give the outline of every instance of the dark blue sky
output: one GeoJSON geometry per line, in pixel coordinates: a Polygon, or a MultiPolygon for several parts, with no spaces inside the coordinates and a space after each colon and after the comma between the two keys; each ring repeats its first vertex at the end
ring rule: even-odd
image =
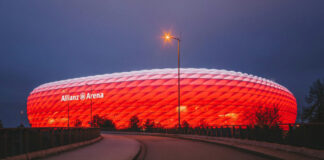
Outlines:
{"type": "MultiPolygon", "coordinates": [[[[171,29],[176,36],[182,32],[182,67],[225,69],[244,72],[270,79],[285,86],[296,96],[298,104],[302,103],[311,83],[318,78],[324,78],[324,0],[301,0],[269,1],[251,0],[244,1],[238,0],[198,0],[165,0],[161,1],[135,0],[95,0],[87,1],[79,0],[65,1],[61,0],[45,1],[41,0],[35,1],[12,1],[0,0],[0,118],[6,127],[15,127],[20,123],[19,110],[26,110],[26,101],[29,94],[38,85],[48,82],[70,78],[100,74],[143,69],[164,68],[173,68],[177,66],[176,44],[170,45],[164,45],[160,37],[163,31],[171,29]]],[[[28,121],[24,115],[25,123],[28,121]]]]}

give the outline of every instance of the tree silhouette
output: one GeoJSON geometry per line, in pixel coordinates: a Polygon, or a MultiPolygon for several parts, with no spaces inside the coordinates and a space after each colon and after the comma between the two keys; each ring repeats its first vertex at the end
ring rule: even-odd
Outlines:
{"type": "Polygon", "coordinates": [[[112,120],[108,119],[104,119],[103,124],[100,126],[103,128],[115,129],[115,125],[112,120]]]}
{"type": "Polygon", "coordinates": [[[140,129],[139,124],[140,122],[137,116],[135,115],[131,117],[130,120],[130,128],[134,131],[138,131],[140,129]]]}
{"type": "Polygon", "coordinates": [[[199,126],[200,128],[204,128],[204,129],[208,127],[208,125],[205,120],[206,119],[201,119],[199,122],[199,126]]]}
{"type": "Polygon", "coordinates": [[[94,116],[93,117],[93,126],[95,127],[104,128],[115,129],[115,125],[112,120],[102,117],[98,116],[100,115],[96,115],[94,116]]]}
{"type": "Polygon", "coordinates": [[[280,123],[280,119],[279,108],[278,106],[275,106],[271,108],[265,107],[261,107],[255,112],[254,119],[254,124],[262,128],[266,126],[271,127],[269,128],[276,126],[280,123]]]}
{"type": "Polygon", "coordinates": [[[309,121],[310,122],[324,122],[324,80],[317,79],[311,86],[309,92],[305,99],[307,104],[309,105],[304,111],[303,117],[304,119],[309,121]]]}
{"type": "Polygon", "coordinates": [[[82,126],[82,122],[78,119],[76,119],[74,125],[76,127],[81,127],[82,126]]]}
{"type": "Polygon", "coordinates": [[[184,128],[188,128],[186,129],[190,128],[190,124],[185,120],[183,121],[182,122],[182,127],[184,128]]]}
{"type": "Polygon", "coordinates": [[[93,127],[100,127],[104,120],[103,121],[103,117],[102,119],[97,113],[95,116],[94,114],[92,121],[93,121],[92,124],[93,122],[93,127]]]}
{"type": "Polygon", "coordinates": [[[149,119],[147,119],[144,125],[144,126],[147,132],[148,130],[148,132],[152,131],[152,130],[155,126],[155,125],[154,121],[152,121],[149,119]]]}
{"type": "Polygon", "coordinates": [[[257,140],[263,140],[273,142],[281,142],[283,137],[282,134],[282,130],[279,125],[280,123],[280,118],[279,109],[278,105],[273,107],[263,107],[257,108],[256,113],[252,116],[252,120],[254,127],[251,133],[252,137],[253,137],[257,140]]]}
{"type": "Polygon", "coordinates": [[[185,120],[183,121],[182,122],[182,128],[185,134],[186,133],[187,133],[190,127],[190,124],[185,120]]]}
{"type": "Polygon", "coordinates": [[[1,119],[0,122],[0,128],[3,128],[3,125],[1,119]]]}

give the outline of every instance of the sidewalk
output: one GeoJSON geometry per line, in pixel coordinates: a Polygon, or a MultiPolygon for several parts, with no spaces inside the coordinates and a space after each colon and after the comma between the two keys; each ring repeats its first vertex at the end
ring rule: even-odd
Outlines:
{"type": "Polygon", "coordinates": [[[108,159],[119,160],[132,160],[137,154],[140,150],[140,144],[135,140],[127,138],[122,136],[116,135],[103,134],[101,135],[105,138],[104,139],[97,143],[85,147],[55,155],[46,158],[44,159],[53,160],[68,160],[72,159],[85,160],[93,159],[98,160],[108,159]]]}

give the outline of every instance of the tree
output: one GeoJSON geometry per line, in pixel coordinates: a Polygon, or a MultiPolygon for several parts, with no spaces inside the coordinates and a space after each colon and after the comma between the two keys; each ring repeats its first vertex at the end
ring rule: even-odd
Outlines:
{"type": "Polygon", "coordinates": [[[92,121],[93,121],[92,124],[93,122],[93,127],[100,127],[103,122],[104,121],[102,117],[100,117],[97,113],[95,116],[94,114],[92,121]]]}
{"type": "Polygon", "coordinates": [[[306,107],[304,111],[303,118],[304,119],[309,121],[310,122],[324,122],[324,78],[323,80],[317,79],[311,86],[308,94],[305,98],[306,102],[309,106],[306,107]]]}
{"type": "Polygon", "coordinates": [[[150,119],[147,119],[144,125],[144,126],[147,132],[148,130],[148,132],[152,131],[153,128],[155,128],[155,124],[153,120],[152,122],[150,119]]]}
{"type": "Polygon", "coordinates": [[[182,127],[187,129],[190,128],[190,125],[185,119],[182,123],[182,127]]]}
{"type": "Polygon", "coordinates": [[[137,116],[135,115],[131,117],[130,122],[130,128],[134,131],[138,131],[140,129],[139,124],[140,122],[137,116]]]}
{"type": "Polygon", "coordinates": [[[115,129],[115,125],[112,120],[102,117],[98,116],[100,115],[96,115],[94,116],[93,117],[93,126],[95,127],[104,128],[115,129]]]}
{"type": "Polygon", "coordinates": [[[279,107],[275,106],[270,108],[268,107],[262,107],[258,108],[253,116],[252,120],[254,127],[251,133],[251,137],[254,137],[254,139],[259,140],[263,140],[273,142],[281,142],[283,137],[282,134],[283,134],[282,130],[279,125],[280,124],[280,120],[279,107]]]}
{"type": "Polygon", "coordinates": [[[76,119],[74,125],[76,127],[81,127],[82,126],[82,122],[78,119],[76,119]]]}
{"type": "Polygon", "coordinates": [[[202,118],[199,122],[199,127],[205,129],[208,127],[208,123],[205,123],[207,122],[203,119],[202,118]]]}
{"type": "Polygon", "coordinates": [[[271,127],[269,128],[276,126],[280,123],[280,120],[279,107],[275,106],[271,108],[265,107],[259,107],[259,109],[255,112],[254,119],[254,125],[258,125],[257,126],[262,128],[268,126],[266,127],[271,127]]]}
{"type": "Polygon", "coordinates": [[[190,125],[185,119],[182,123],[182,128],[185,134],[186,133],[187,133],[190,127],[190,125]]]}
{"type": "Polygon", "coordinates": [[[115,129],[115,125],[112,120],[108,119],[104,119],[103,124],[100,126],[103,128],[115,129]]]}
{"type": "Polygon", "coordinates": [[[0,122],[0,128],[3,128],[3,125],[1,119],[0,122]]]}

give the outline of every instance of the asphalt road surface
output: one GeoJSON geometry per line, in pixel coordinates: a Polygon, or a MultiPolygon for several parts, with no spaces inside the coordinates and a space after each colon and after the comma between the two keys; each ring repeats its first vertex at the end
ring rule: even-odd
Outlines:
{"type": "Polygon", "coordinates": [[[186,140],[174,138],[153,136],[130,135],[126,136],[137,140],[144,145],[146,150],[144,153],[144,159],[147,160],[219,160],[246,160],[244,159],[256,160],[267,159],[251,153],[250,153],[235,149],[219,145],[195,141],[186,140]]]}
{"type": "Polygon", "coordinates": [[[96,143],[86,146],[70,151],[64,152],[59,154],[44,158],[42,159],[51,160],[132,160],[133,158],[138,152],[140,145],[136,140],[128,138],[122,135],[117,135],[103,134],[101,135],[105,138],[104,139],[96,143]]]}

